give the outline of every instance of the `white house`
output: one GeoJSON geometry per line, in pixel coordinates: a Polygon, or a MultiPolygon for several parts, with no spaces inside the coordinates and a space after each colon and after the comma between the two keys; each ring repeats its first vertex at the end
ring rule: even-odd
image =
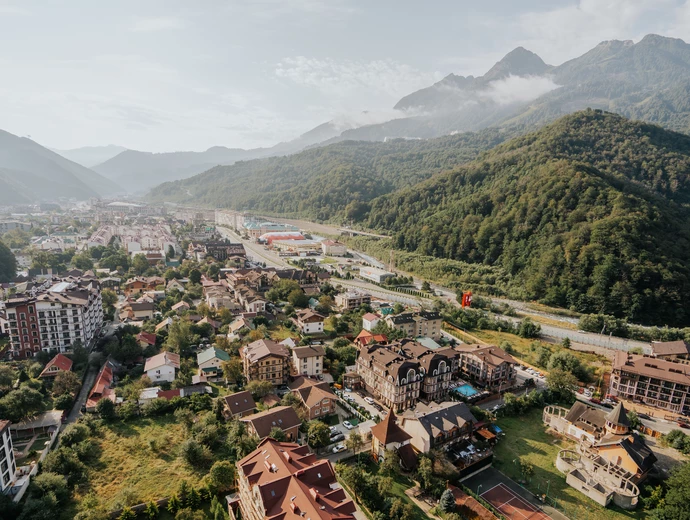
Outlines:
{"type": "Polygon", "coordinates": [[[296,312],[296,323],[299,329],[302,334],[320,334],[324,332],[324,327],[325,317],[309,309],[306,309],[296,312]]]}
{"type": "Polygon", "coordinates": [[[381,317],[373,313],[367,313],[362,316],[362,321],[363,329],[371,332],[381,320],[381,317]]]}
{"type": "Polygon", "coordinates": [[[152,382],[170,382],[174,381],[176,373],[175,371],[180,369],[180,355],[165,351],[150,358],[147,357],[144,370],[152,382]]]}
{"type": "Polygon", "coordinates": [[[318,346],[309,346],[293,348],[292,353],[293,363],[298,374],[311,376],[318,375],[323,373],[323,361],[325,354],[324,347],[316,345],[318,346]]]}
{"type": "Polygon", "coordinates": [[[231,359],[228,353],[220,349],[214,347],[210,347],[197,354],[197,361],[199,368],[199,375],[203,375],[207,378],[221,378],[222,374],[222,363],[231,359]]]}

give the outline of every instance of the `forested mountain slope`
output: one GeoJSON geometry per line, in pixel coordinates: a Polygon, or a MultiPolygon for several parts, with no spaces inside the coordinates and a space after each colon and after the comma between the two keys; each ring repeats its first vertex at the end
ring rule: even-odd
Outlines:
{"type": "Polygon", "coordinates": [[[482,132],[450,136],[426,141],[395,140],[383,143],[363,142],[345,142],[305,151],[291,156],[240,162],[230,166],[219,166],[193,178],[164,184],[154,189],[149,195],[151,200],[201,204],[238,209],[246,209],[325,220],[362,218],[370,200],[400,188],[410,186],[437,173],[474,159],[483,151],[491,148],[510,136],[510,132],[489,129],[482,132]]]}
{"type": "Polygon", "coordinates": [[[637,322],[690,325],[686,296],[690,290],[690,186],[690,137],[600,111],[589,110],[565,117],[537,132],[508,141],[483,155],[481,159],[413,186],[374,200],[363,223],[368,227],[394,233],[394,247],[426,255],[501,266],[511,274],[513,294],[587,312],[603,312],[627,317],[637,322]]]}

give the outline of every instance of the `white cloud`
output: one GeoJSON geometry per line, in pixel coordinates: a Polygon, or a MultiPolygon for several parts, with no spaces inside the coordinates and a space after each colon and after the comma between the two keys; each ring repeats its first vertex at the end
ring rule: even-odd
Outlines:
{"type": "Polygon", "coordinates": [[[521,76],[509,75],[508,77],[490,82],[486,90],[480,92],[480,97],[488,98],[501,105],[505,105],[513,103],[523,103],[528,102],[559,87],[550,77],[544,76],[521,76]]]}
{"type": "Polygon", "coordinates": [[[180,29],[185,26],[184,22],[180,19],[175,17],[148,17],[144,18],[138,18],[134,20],[129,30],[133,32],[155,32],[160,31],[180,29]]]}
{"type": "Polygon", "coordinates": [[[313,88],[333,96],[346,97],[365,92],[381,94],[395,100],[417,89],[429,86],[440,78],[438,74],[421,71],[405,64],[391,60],[378,60],[366,62],[356,61],[338,61],[331,59],[318,59],[299,56],[282,60],[274,69],[277,77],[291,81],[299,85],[313,88]]]}

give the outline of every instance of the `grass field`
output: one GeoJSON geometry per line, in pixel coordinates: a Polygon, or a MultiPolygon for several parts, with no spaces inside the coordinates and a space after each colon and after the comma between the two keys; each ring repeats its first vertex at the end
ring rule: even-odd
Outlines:
{"type": "Polygon", "coordinates": [[[297,337],[299,334],[281,325],[273,327],[269,329],[270,338],[275,341],[281,341],[286,339],[290,337],[297,337]]]}
{"type": "Polygon", "coordinates": [[[565,321],[562,321],[540,315],[520,312],[517,312],[516,315],[520,318],[529,318],[533,321],[541,324],[554,326],[571,330],[577,330],[578,328],[576,324],[565,321]]]}
{"type": "Polygon", "coordinates": [[[142,418],[124,423],[118,423],[104,427],[98,438],[101,454],[99,462],[89,468],[89,477],[90,491],[94,491],[106,507],[113,508],[120,500],[133,504],[171,495],[178,489],[181,480],[186,479],[190,485],[196,485],[203,475],[190,468],[177,457],[177,448],[186,437],[182,427],[171,415],[158,418],[142,418]],[[155,450],[149,444],[150,439],[155,443],[155,450]]]}
{"type": "Polygon", "coordinates": [[[604,508],[566,484],[564,475],[559,472],[555,466],[556,457],[559,450],[573,446],[573,442],[559,439],[546,433],[546,429],[542,421],[542,409],[534,409],[519,417],[501,418],[497,424],[504,430],[505,434],[496,447],[495,452],[494,466],[512,479],[518,481],[524,478],[521,473],[518,462],[533,464],[534,473],[526,487],[534,492],[545,493],[548,484],[549,496],[556,498],[560,506],[565,509],[564,513],[572,520],[591,519],[604,520],[640,519],[646,517],[643,511],[626,511],[616,508],[604,508]]]}

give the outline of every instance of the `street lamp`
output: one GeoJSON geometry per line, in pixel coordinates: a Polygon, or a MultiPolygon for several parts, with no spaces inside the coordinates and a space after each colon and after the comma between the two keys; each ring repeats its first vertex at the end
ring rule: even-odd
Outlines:
{"type": "Polygon", "coordinates": [[[482,487],[481,483],[480,485],[479,483],[477,490],[477,495],[480,496],[481,496],[480,494],[480,490],[482,487]]]}

